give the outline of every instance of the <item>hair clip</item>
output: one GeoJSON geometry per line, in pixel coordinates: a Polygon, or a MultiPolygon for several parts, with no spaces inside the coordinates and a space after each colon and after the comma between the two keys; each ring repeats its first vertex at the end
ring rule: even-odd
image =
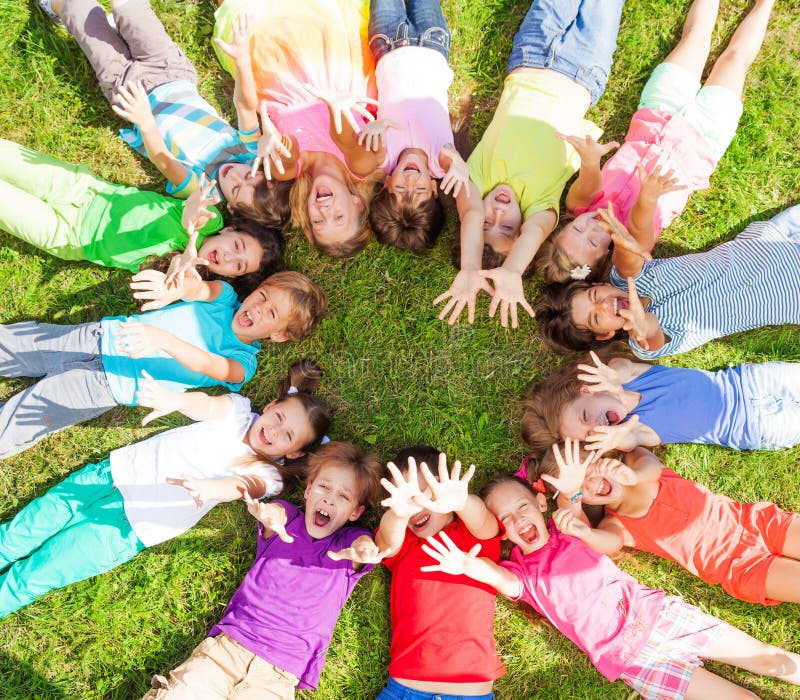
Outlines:
{"type": "Polygon", "coordinates": [[[290,386],[286,393],[288,395],[299,393],[299,392],[298,388],[294,386],[290,386]]]}
{"type": "Polygon", "coordinates": [[[531,483],[532,488],[539,493],[546,494],[546,487],[541,476],[536,481],[531,483]]]}
{"type": "Polygon", "coordinates": [[[527,454],[523,459],[519,468],[515,474],[515,476],[524,480],[527,480],[527,476],[529,457],[527,454]]]}
{"type": "Polygon", "coordinates": [[[320,440],[320,446],[324,445],[332,441],[328,435],[324,435],[320,440]]]}
{"type": "Polygon", "coordinates": [[[570,275],[571,279],[576,280],[584,280],[588,277],[591,272],[591,267],[587,264],[583,264],[585,265],[573,267],[570,271],[570,275]]]}

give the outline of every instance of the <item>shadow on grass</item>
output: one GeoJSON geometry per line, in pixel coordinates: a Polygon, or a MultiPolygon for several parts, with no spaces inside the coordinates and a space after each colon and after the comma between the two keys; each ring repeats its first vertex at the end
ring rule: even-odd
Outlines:
{"type": "Polygon", "coordinates": [[[60,700],[70,697],[57,685],[49,681],[39,674],[26,662],[0,651],[0,677],[3,681],[2,697],[6,700],[60,700]]]}

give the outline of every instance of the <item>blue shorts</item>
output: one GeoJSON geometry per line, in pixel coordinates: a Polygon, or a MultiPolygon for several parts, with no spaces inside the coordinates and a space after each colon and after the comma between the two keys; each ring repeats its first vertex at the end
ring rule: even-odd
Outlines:
{"type": "Polygon", "coordinates": [[[368,32],[370,49],[376,62],[384,55],[393,49],[408,46],[419,46],[437,50],[449,62],[451,39],[450,31],[438,0],[410,0],[406,6],[405,0],[372,0],[370,4],[370,15],[368,32]]]}
{"type": "Polygon", "coordinates": [[[481,695],[456,695],[428,692],[416,690],[403,685],[390,677],[386,686],[375,700],[494,700],[495,696],[494,693],[490,693],[481,695]]]}

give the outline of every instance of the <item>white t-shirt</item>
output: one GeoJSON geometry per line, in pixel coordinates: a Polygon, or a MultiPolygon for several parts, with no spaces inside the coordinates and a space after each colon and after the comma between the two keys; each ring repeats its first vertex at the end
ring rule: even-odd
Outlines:
{"type": "Polygon", "coordinates": [[[257,414],[252,413],[249,399],[237,394],[229,394],[233,408],[225,419],[203,421],[166,431],[145,440],[113,451],[110,456],[112,478],[124,501],[125,513],[135,534],[146,547],[168,540],[186,531],[199,521],[218,501],[207,501],[200,509],[183,487],[166,483],[166,477],[180,478],[184,473],[192,478],[211,479],[228,477],[238,474],[250,474],[263,478],[267,487],[266,495],[275,495],[283,488],[278,470],[268,465],[235,466],[240,459],[255,454],[243,440],[257,414]]]}

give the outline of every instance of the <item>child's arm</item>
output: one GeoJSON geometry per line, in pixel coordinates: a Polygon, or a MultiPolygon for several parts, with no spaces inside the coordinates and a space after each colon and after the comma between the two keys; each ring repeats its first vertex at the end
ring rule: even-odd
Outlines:
{"type": "Polygon", "coordinates": [[[212,396],[200,391],[186,392],[171,391],[163,387],[144,370],[136,394],[138,405],[154,409],[142,421],[143,426],[156,419],[176,411],[196,421],[224,419],[229,415],[233,407],[230,395],[212,396]]]}
{"type": "Polygon", "coordinates": [[[389,509],[383,514],[375,540],[376,546],[382,551],[389,552],[384,556],[392,556],[399,550],[402,545],[409,519],[415,514],[422,510],[421,506],[415,503],[415,499],[421,495],[418,480],[416,463],[413,458],[409,458],[408,478],[406,479],[393,463],[388,463],[387,467],[394,481],[381,478],[381,483],[390,494],[389,498],[383,500],[380,504],[389,509]]]}
{"type": "Polygon", "coordinates": [[[335,561],[346,560],[351,561],[355,571],[360,571],[365,564],[377,564],[389,555],[389,550],[381,550],[370,536],[366,535],[362,535],[353,541],[352,545],[348,548],[343,549],[338,552],[328,551],[327,553],[328,557],[335,561]]]}
{"type": "Polygon", "coordinates": [[[246,14],[238,14],[231,19],[232,32],[232,42],[228,43],[219,38],[213,39],[218,47],[232,59],[235,67],[234,78],[235,82],[233,99],[237,114],[239,131],[251,132],[259,128],[259,124],[257,112],[258,106],[258,98],[252,68],[250,52],[250,38],[252,31],[253,18],[246,14]]]}
{"type": "Polygon", "coordinates": [[[619,315],[626,320],[622,328],[645,350],[657,350],[666,344],[666,336],[661,328],[657,317],[654,313],[645,311],[637,292],[634,277],[627,277],[628,287],[629,309],[619,309],[619,315]]]}
{"type": "Polygon", "coordinates": [[[377,151],[367,150],[359,144],[359,129],[351,110],[354,110],[370,121],[375,119],[363,105],[368,104],[377,105],[377,101],[367,97],[355,97],[345,93],[336,93],[325,91],[317,87],[306,84],[304,89],[328,105],[331,121],[329,133],[333,141],[341,150],[348,168],[356,177],[365,177],[371,174],[382,165],[385,159],[385,147],[381,146],[377,151]]]}
{"type": "Polygon", "coordinates": [[[254,500],[247,490],[241,495],[247,504],[248,512],[263,525],[262,537],[267,540],[272,534],[276,534],[284,543],[292,543],[294,540],[293,536],[289,535],[286,530],[287,517],[285,509],[282,505],[275,503],[266,503],[254,500]]]}
{"type": "Polygon", "coordinates": [[[266,101],[262,101],[260,105],[261,129],[262,133],[257,146],[257,156],[253,164],[252,175],[255,176],[259,167],[263,166],[264,174],[268,180],[273,179],[283,181],[294,179],[297,171],[297,165],[300,155],[299,146],[295,138],[281,135],[270,118],[266,101]]]}
{"type": "Polygon", "coordinates": [[[193,499],[200,509],[206,501],[230,502],[243,499],[246,493],[251,499],[258,499],[266,496],[267,486],[263,479],[254,475],[235,476],[216,479],[194,479],[184,473],[180,478],[167,477],[167,483],[183,487],[193,499]]]}
{"type": "Polygon", "coordinates": [[[600,161],[602,157],[619,146],[619,142],[610,142],[606,144],[600,144],[589,134],[582,138],[556,132],[556,136],[566,141],[577,151],[581,161],[578,177],[569,189],[565,202],[567,210],[572,211],[579,207],[590,206],[602,189],[602,176],[600,161]]]}
{"type": "Polygon", "coordinates": [[[202,279],[192,265],[182,280],[170,283],[169,279],[171,275],[152,269],[147,269],[133,275],[130,287],[134,292],[133,297],[138,300],[146,300],[140,309],[144,312],[161,308],[179,300],[190,301],[209,302],[218,298],[222,290],[222,283],[216,280],[207,281],[202,279]]]}
{"type": "Polygon", "coordinates": [[[635,475],[637,484],[657,482],[660,478],[664,465],[658,457],[649,450],[643,447],[637,447],[625,456],[625,460],[627,467],[631,469],[635,475]]]}
{"type": "Polygon", "coordinates": [[[598,528],[593,528],[570,511],[565,509],[559,509],[553,515],[553,519],[556,526],[561,532],[579,539],[596,551],[606,554],[611,554],[619,551],[627,544],[625,534],[627,532],[620,522],[614,517],[608,516],[601,522],[598,528]]]}
{"type": "MultiPolygon", "coordinates": [[[[640,193],[629,214],[628,222],[629,226],[629,231],[642,250],[651,251],[657,241],[657,234],[653,225],[653,219],[659,198],[663,195],[671,192],[686,189],[686,185],[680,185],[672,170],[665,173],[656,165],[648,175],[640,163],[638,170],[641,186],[640,193]]],[[[617,251],[615,246],[614,254],[612,259],[620,274],[627,276],[632,276],[640,272],[643,261],[639,252],[622,247],[617,251]]]]}
{"type": "Polygon", "coordinates": [[[429,488],[433,494],[433,499],[421,494],[413,499],[415,503],[434,512],[441,513],[455,512],[475,538],[485,540],[494,537],[499,533],[499,527],[495,518],[479,497],[468,493],[468,486],[476,468],[472,464],[463,475],[460,474],[461,463],[456,461],[450,474],[447,470],[446,454],[440,454],[438,468],[438,480],[431,472],[427,465],[423,463],[421,469],[429,488]]]}
{"type": "Polygon", "coordinates": [[[139,322],[128,321],[120,323],[120,329],[117,336],[117,351],[133,358],[139,358],[151,355],[157,350],[161,350],[171,356],[190,370],[207,376],[220,382],[238,384],[245,380],[245,370],[240,362],[208,351],[184,341],[165,330],[139,322]]]}
{"type": "Polygon", "coordinates": [[[526,219],[522,224],[520,236],[514,243],[502,266],[488,271],[481,271],[481,275],[492,280],[495,287],[488,315],[493,318],[499,305],[501,316],[501,327],[507,327],[509,311],[513,328],[517,328],[517,307],[518,303],[532,318],[535,313],[525,297],[522,284],[522,276],[544,240],[554,230],[557,215],[551,210],[537,212],[526,219]]]}
{"type": "Polygon", "coordinates": [[[482,546],[476,543],[468,552],[461,551],[445,532],[439,533],[441,542],[434,537],[426,537],[427,544],[422,545],[423,550],[438,563],[420,568],[425,572],[440,571],[454,576],[465,575],[472,579],[491,586],[500,593],[510,598],[519,598],[522,592],[521,582],[517,575],[487,558],[476,558],[482,546]]]}
{"type": "Polygon", "coordinates": [[[156,122],[149,101],[148,96],[140,80],[120,87],[117,92],[117,98],[120,105],[112,104],[112,109],[120,116],[136,125],[140,134],[149,159],[169,182],[176,187],[184,183],[187,177],[188,169],[172,155],[158,130],[156,122]]]}
{"type": "Polygon", "coordinates": [[[476,298],[481,290],[493,296],[494,289],[479,272],[481,268],[483,240],[483,205],[479,190],[470,177],[466,164],[452,145],[446,145],[439,153],[439,164],[448,171],[442,182],[443,191],[445,187],[445,181],[452,185],[460,221],[461,255],[461,268],[449,289],[434,300],[433,305],[446,301],[438,317],[441,321],[449,315],[448,324],[453,326],[466,305],[468,312],[468,322],[473,324],[476,298]]]}

